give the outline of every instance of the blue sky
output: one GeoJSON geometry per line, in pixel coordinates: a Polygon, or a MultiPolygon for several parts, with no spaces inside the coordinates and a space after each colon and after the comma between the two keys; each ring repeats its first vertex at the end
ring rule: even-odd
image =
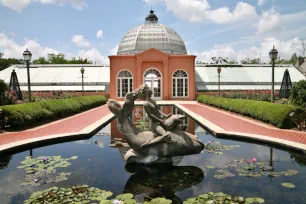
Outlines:
{"type": "Polygon", "coordinates": [[[305,0],[215,0],[0,0],[0,52],[5,53],[4,57],[12,57],[21,58],[23,50],[28,47],[33,54],[33,58],[45,56],[49,53],[64,53],[68,58],[81,56],[89,58],[98,63],[108,63],[108,56],[115,53],[122,38],[130,28],[142,24],[152,5],[161,23],[170,27],[177,31],[184,40],[189,54],[194,54],[198,56],[197,60],[209,61],[211,57],[216,56],[228,57],[230,59],[238,60],[262,56],[263,61],[268,60],[268,53],[274,44],[280,52],[281,58],[290,58],[294,52],[302,56],[295,48],[300,39],[306,39],[306,4],[305,0]]]}

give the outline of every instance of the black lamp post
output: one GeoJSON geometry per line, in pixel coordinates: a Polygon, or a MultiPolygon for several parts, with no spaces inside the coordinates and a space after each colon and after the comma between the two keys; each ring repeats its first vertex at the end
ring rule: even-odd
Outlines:
{"type": "Polygon", "coordinates": [[[25,61],[26,61],[27,69],[28,87],[29,102],[33,101],[31,99],[31,94],[30,79],[30,71],[29,62],[30,62],[32,57],[32,53],[26,49],[27,50],[23,52],[23,56],[25,61]]]}
{"type": "Polygon", "coordinates": [[[82,94],[84,97],[84,77],[85,69],[82,67],[80,71],[82,75],[82,94]]]}
{"type": "Polygon", "coordinates": [[[275,48],[275,46],[273,46],[273,49],[269,52],[270,58],[272,62],[272,85],[271,98],[271,102],[274,103],[274,76],[275,60],[276,60],[278,55],[278,51],[275,48]]]}
{"type": "Polygon", "coordinates": [[[218,73],[218,95],[220,98],[220,74],[222,70],[221,67],[218,67],[217,71],[218,73]]]}

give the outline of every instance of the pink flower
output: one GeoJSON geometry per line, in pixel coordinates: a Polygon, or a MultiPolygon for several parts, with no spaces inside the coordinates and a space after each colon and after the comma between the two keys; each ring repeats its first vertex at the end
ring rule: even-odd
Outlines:
{"type": "Polygon", "coordinates": [[[253,162],[252,160],[247,160],[248,165],[249,164],[253,162]]]}
{"type": "Polygon", "coordinates": [[[252,159],[253,162],[257,162],[257,159],[255,158],[252,159]]]}

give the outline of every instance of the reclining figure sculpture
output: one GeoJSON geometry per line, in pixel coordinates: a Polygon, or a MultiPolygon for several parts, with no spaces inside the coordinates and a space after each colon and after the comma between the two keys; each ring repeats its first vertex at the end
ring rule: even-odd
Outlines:
{"type": "Polygon", "coordinates": [[[179,128],[184,116],[180,115],[167,115],[159,111],[155,101],[151,99],[152,91],[147,85],[143,85],[134,91],[127,94],[125,100],[123,107],[115,100],[108,99],[108,106],[110,110],[118,119],[119,130],[123,133],[127,142],[131,149],[125,154],[124,158],[127,163],[142,163],[147,164],[165,162],[171,162],[171,157],[181,156],[200,153],[204,148],[204,144],[194,135],[183,131],[179,128]],[[134,107],[134,103],[136,99],[140,99],[145,100],[144,105],[144,109],[151,121],[150,129],[146,131],[141,130],[135,127],[129,116],[132,114],[134,107]]]}

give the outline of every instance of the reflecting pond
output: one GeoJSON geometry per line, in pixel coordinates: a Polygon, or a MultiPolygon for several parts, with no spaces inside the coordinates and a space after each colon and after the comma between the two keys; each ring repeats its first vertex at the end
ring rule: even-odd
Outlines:
{"type": "MultiPolygon", "coordinates": [[[[118,130],[116,120],[114,120],[95,135],[88,139],[51,145],[33,149],[0,158],[0,197],[1,203],[23,203],[34,192],[53,187],[68,187],[85,184],[89,186],[113,192],[113,197],[125,193],[131,193],[138,202],[158,197],[164,197],[171,200],[175,203],[181,203],[189,198],[210,192],[221,192],[235,196],[264,198],[265,203],[306,203],[306,155],[294,152],[290,152],[267,146],[228,139],[216,139],[190,118],[183,121],[186,125],[186,131],[196,135],[208,146],[201,154],[173,158],[173,164],[153,165],[155,166],[126,165],[123,159],[123,155],[130,148],[125,144],[124,137],[118,130]]],[[[147,128],[147,121],[144,116],[141,108],[137,108],[134,113],[134,120],[138,127],[147,128]]],[[[164,112],[180,113],[180,111],[170,107],[163,107],[164,112]]]]}

